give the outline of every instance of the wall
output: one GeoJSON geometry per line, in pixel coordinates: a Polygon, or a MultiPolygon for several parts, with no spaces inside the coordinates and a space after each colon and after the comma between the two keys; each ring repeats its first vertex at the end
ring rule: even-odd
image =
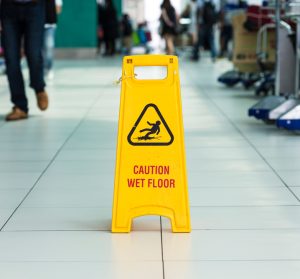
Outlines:
{"type": "MultiPolygon", "coordinates": [[[[97,42],[96,34],[97,34],[97,8],[96,0],[63,0],[63,9],[62,13],[59,17],[59,20],[56,37],[56,46],[62,48],[70,47],[73,48],[88,48],[95,47],[97,42]]],[[[122,4],[122,0],[114,0],[115,5],[118,10],[118,14],[121,14],[122,4]]]]}

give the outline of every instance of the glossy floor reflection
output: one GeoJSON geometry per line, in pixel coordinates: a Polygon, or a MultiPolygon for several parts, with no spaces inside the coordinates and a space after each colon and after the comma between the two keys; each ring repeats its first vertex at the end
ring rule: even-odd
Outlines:
{"type": "Polygon", "coordinates": [[[14,123],[4,123],[4,116],[11,108],[5,76],[0,78],[0,279],[79,279],[84,278],[127,279],[221,279],[284,279],[296,279],[300,275],[300,139],[298,135],[284,131],[247,117],[247,109],[256,102],[253,92],[238,88],[224,88],[216,83],[217,76],[231,66],[223,60],[213,64],[205,58],[197,64],[181,59],[180,66],[192,227],[192,234],[171,234],[169,220],[155,216],[144,217],[134,220],[132,234],[110,234],[110,228],[120,87],[113,84],[121,74],[121,58],[108,58],[91,61],[57,61],[54,80],[47,86],[50,96],[50,109],[45,114],[37,110],[33,93],[28,89],[30,101],[30,119],[14,123]]]}

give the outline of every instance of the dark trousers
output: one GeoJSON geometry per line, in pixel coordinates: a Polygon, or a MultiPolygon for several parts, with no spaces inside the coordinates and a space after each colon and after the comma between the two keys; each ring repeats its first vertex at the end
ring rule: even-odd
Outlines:
{"type": "Polygon", "coordinates": [[[196,44],[194,45],[193,52],[193,58],[194,60],[198,60],[199,58],[199,48],[202,47],[210,49],[212,59],[215,59],[216,57],[216,51],[214,35],[214,31],[213,26],[209,25],[201,25],[199,30],[198,33],[198,38],[196,44]]]}
{"type": "Polygon", "coordinates": [[[113,38],[107,38],[109,39],[105,39],[105,54],[108,55],[114,55],[115,53],[115,39],[113,38]]]}
{"type": "Polygon", "coordinates": [[[30,86],[34,89],[36,93],[43,91],[45,86],[43,74],[43,60],[42,56],[44,32],[45,14],[44,0],[41,0],[36,3],[16,4],[2,1],[1,10],[2,32],[2,36],[7,74],[11,95],[11,100],[14,105],[24,111],[28,112],[28,102],[25,93],[24,79],[22,74],[20,62],[21,58],[21,50],[23,45],[28,64],[30,76],[30,86]]]}
{"type": "Polygon", "coordinates": [[[233,33],[233,29],[231,25],[224,25],[221,29],[220,37],[221,41],[220,45],[221,47],[221,53],[219,54],[223,55],[228,52],[228,46],[229,42],[232,40],[233,33]]]}

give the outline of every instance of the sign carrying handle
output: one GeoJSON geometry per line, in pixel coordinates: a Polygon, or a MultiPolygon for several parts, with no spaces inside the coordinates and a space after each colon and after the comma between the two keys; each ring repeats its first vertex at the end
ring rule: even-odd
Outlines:
{"type": "Polygon", "coordinates": [[[148,56],[136,56],[132,57],[128,56],[124,58],[123,62],[124,68],[122,75],[122,81],[131,82],[138,84],[144,84],[146,83],[150,85],[154,85],[158,83],[166,83],[173,82],[175,75],[179,75],[176,69],[178,68],[178,61],[177,57],[165,55],[150,55],[148,56]],[[167,74],[166,78],[162,79],[137,79],[133,69],[138,66],[163,66],[167,67],[167,74]]]}

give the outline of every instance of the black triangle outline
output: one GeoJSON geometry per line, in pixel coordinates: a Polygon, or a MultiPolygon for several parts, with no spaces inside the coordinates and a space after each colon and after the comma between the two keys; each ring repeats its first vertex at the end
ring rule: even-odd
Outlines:
{"type": "Polygon", "coordinates": [[[166,146],[172,144],[174,140],[174,137],[170,129],[162,115],[158,108],[155,104],[150,103],[145,106],[142,112],[138,118],[130,132],[127,137],[128,142],[132,145],[137,146],[166,146]],[[153,107],[157,113],[165,127],[170,137],[171,138],[169,142],[147,142],[149,143],[143,142],[140,143],[132,142],[131,138],[138,125],[149,107],[153,107]]]}

